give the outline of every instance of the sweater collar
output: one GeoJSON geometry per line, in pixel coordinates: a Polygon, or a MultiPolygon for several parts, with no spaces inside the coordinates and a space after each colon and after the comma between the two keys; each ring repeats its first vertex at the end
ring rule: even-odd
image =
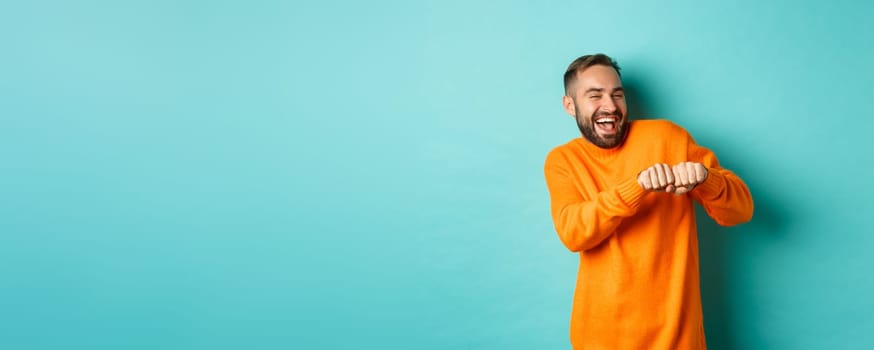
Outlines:
{"type": "Polygon", "coordinates": [[[623,145],[618,146],[610,149],[605,149],[597,146],[589,141],[583,137],[576,138],[574,141],[584,149],[586,153],[587,153],[598,158],[607,158],[612,156],[618,153],[622,149],[623,145]]]}
{"type": "MultiPolygon", "coordinates": [[[[626,137],[623,143],[613,148],[607,149],[602,148],[592,143],[583,136],[578,137],[574,141],[582,147],[587,153],[592,155],[598,158],[608,158],[613,156],[620,152],[623,148],[628,139],[629,134],[626,134],[626,137]]],[[[630,134],[633,122],[628,125],[629,130],[627,132],[630,134]]]]}
{"type": "Polygon", "coordinates": [[[631,131],[634,127],[634,122],[630,121],[628,124],[628,130],[625,136],[625,140],[618,146],[611,148],[601,148],[590,142],[585,137],[581,136],[573,140],[588,153],[598,158],[609,158],[619,153],[628,141],[628,138],[631,137],[631,131]]]}

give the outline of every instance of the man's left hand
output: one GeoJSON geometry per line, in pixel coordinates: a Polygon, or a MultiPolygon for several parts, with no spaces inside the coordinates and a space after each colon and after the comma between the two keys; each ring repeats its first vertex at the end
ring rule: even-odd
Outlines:
{"type": "Polygon", "coordinates": [[[681,163],[674,165],[672,169],[674,177],[675,188],[674,193],[678,195],[687,193],[699,184],[704,182],[708,176],[708,172],[706,167],[703,164],[695,162],[681,162],[681,163]]]}

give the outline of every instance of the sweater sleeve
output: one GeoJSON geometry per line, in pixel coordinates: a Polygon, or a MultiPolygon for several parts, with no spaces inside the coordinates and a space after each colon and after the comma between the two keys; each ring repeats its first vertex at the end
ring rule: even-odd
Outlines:
{"type": "Polygon", "coordinates": [[[708,149],[698,145],[689,137],[688,157],[690,161],[702,163],[708,169],[708,176],[705,181],[694,188],[690,193],[694,199],[700,203],[710,217],[714,219],[721,226],[731,226],[748,222],[752,218],[754,206],[750,191],[742,179],[730,171],[721,167],[714,153],[708,149]]]}
{"type": "Polygon", "coordinates": [[[577,182],[563,162],[548,156],[545,168],[545,175],[551,201],[551,212],[555,228],[563,244],[570,250],[576,252],[590,249],[596,246],[613,233],[625,217],[632,216],[638,209],[645,192],[633,178],[622,181],[612,188],[600,192],[592,198],[585,198],[577,188],[577,182]]]}

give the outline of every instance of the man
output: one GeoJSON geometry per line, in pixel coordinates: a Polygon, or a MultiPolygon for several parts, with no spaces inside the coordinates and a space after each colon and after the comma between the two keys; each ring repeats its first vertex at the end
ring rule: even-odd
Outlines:
{"type": "Polygon", "coordinates": [[[551,199],[551,211],[556,231],[567,248],[579,254],[580,259],[571,320],[571,343],[575,349],[706,349],[699,288],[698,247],[693,201],[700,203],[711,218],[721,225],[733,225],[750,221],[753,211],[753,202],[748,188],[738,176],[721,167],[712,151],[698,145],[684,129],[668,121],[660,120],[628,121],[625,97],[618,66],[609,56],[598,54],[581,56],[569,66],[564,76],[565,94],[562,99],[565,111],[576,120],[582,136],[552,150],[545,161],[545,176],[551,199]]]}

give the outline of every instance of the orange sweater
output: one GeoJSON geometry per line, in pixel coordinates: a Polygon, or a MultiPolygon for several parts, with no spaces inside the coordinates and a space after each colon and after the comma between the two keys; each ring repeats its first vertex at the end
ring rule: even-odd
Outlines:
{"type": "Polygon", "coordinates": [[[571,320],[571,339],[574,349],[706,349],[699,288],[698,249],[693,199],[701,204],[709,215],[720,225],[733,225],[749,221],[753,211],[753,201],[747,186],[733,173],[720,167],[714,154],[708,149],[698,146],[683,128],[664,120],[632,121],[625,144],[610,150],[601,149],[580,137],[550,151],[545,164],[545,176],[551,199],[551,210],[555,228],[562,242],[573,252],[579,252],[580,259],[571,320]],[[636,183],[639,172],[656,163],[676,164],[684,161],[701,162],[708,170],[708,178],[687,195],[647,192],[636,183]]]}

